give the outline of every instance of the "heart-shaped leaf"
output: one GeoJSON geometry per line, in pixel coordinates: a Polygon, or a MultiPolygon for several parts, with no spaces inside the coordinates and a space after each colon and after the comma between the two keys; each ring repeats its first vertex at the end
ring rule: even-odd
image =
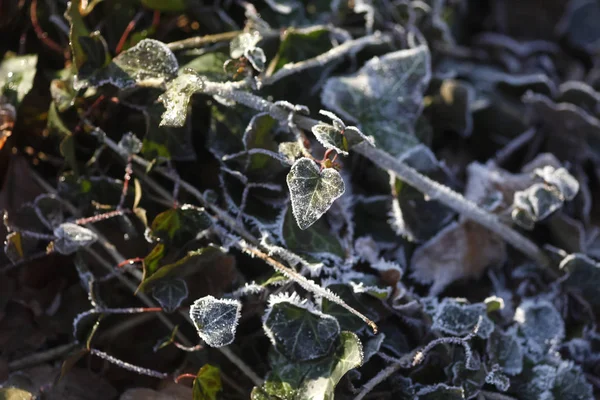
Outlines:
{"type": "Polygon", "coordinates": [[[228,299],[217,299],[210,295],[199,299],[194,302],[190,309],[189,315],[197,329],[199,335],[209,346],[216,347],[222,347],[231,344],[235,338],[235,334],[238,322],[241,315],[241,304],[238,300],[228,299]]]}
{"type": "Polygon", "coordinates": [[[338,171],[332,168],[327,168],[321,171],[315,162],[307,158],[301,158],[295,162],[287,176],[287,181],[290,192],[292,209],[296,221],[301,229],[306,229],[316,221],[329,209],[333,202],[343,194],[345,190],[344,182],[338,171]]]}
{"type": "Polygon", "coordinates": [[[165,280],[159,280],[153,288],[152,293],[153,297],[157,300],[163,309],[167,312],[174,312],[188,296],[188,290],[186,282],[181,279],[167,279],[165,280]]]}
{"type": "Polygon", "coordinates": [[[72,254],[80,248],[88,246],[95,242],[97,239],[97,235],[90,230],[73,223],[63,223],[56,228],[53,233],[56,238],[54,242],[54,247],[56,251],[62,254],[72,254]]]}

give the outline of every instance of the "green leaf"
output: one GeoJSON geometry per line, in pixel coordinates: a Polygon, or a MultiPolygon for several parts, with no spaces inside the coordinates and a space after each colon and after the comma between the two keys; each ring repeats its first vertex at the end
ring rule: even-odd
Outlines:
{"type": "Polygon", "coordinates": [[[188,290],[186,282],[181,279],[161,279],[155,283],[152,289],[152,297],[157,300],[163,309],[168,313],[174,312],[188,296],[188,290]]]}
{"type": "Polygon", "coordinates": [[[323,104],[347,121],[356,121],[364,134],[374,136],[377,147],[384,148],[392,155],[401,155],[407,148],[407,140],[417,142],[414,136],[415,124],[421,112],[424,92],[429,82],[431,73],[429,49],[425,46],[420,46],[415,48],[397,51],[370,60],[355,74],[344,77],[329,78],[322,91],[322,100],[323,104]]]}
{"type": "Polygon", "coordinates": [[[190,308],[189,315],[197,330],[200,337],[211,347],[222,347],[231,344],[234,340],[237,327],[241,314],[241,310],[242,306],[240,300],[228,299],[217,299],[209,295],[195,301],[190,308]]]}
{"type": "Polygon", "coordinates": [[[189,103],[192,95],[202,89],[203,85],[202,77],[195,73],[187,72],[183,72],[172,81],[167,84],[167,91],[159,97],[165,107],[165,112],[163,113],[160,125],[165,126],[181,127],[185,124],[187,117],[189,103]]]}
{"type": "Polygon", "coordinates": [[[295,162],[287,176],[287,183],[289,188],[293,213],[299,227],[303,230],[308,228],[314,223],[327,211],[334,201],[344,193],[345,189],[344,181],[337,170],[330,168],[326,168],[321,171],[318,165],[313,161],[307,158],[301,158],[295,162]]]}
{"type": "Polygon", "coordinates": [[[5,96],[13,106],[18,107],[24,98],[33,86],[33,81],[36,74],[36,68],[38,57],[37,55],[14,56],[7,54],[0,64],[0,95],[5,96]]]}
{"type": "MultiPolygon", "coordinates": [[[[275,130],[278,126],[278,122],[267,113],[260,113],[253,117],[247,127],[242,140],[246,150],[258,148],[269,150],[275,153],[278,151],[278,145],[274,138],[275,130]]],[[[252,154],[248,159],[245,170],[250,178],[255,174],[271,176],[275,175],[283,169],[282,163],[269,155],[263,154],[252,154]]]]}
{"type": "Polygon", "coordinates": [[[271,75],[276,72],[287,64],[303,61],[317,56],[330,50],[332,47],[330,39],[330,31],[326,28],[320,26],[315,28],[300,29],[292,28],[286,29],[281,40],[276,56],[272,60],[269,66],[267,75],[271,75]]]}
{"type": "Polygon", "coordinates": [[[77,162],[75,146],[75,140],[71,132],[64,123],[57,109],[56,104],[52,102],[48,111],[47,123],[47,127],[50,133],[58,136],[62,138],[59,146],[61,154],[76,176],[79,176],[79,167],[77,162]]]}
{"type": "Polygon", "coordinates": [[[6,388],[0,388],[0,400],[31,400],[35,397],[30,392],[16,388],[12,387],[6,388]]]}
{"type": "Polygon", "coordinates": [[[319,220],[308,228],[304,230],[300,229],[295,221],[291,208],[288,206],[284,219],[282,230],[282,235],[289,250],[297,253],[318,255],[319,254],[328,253],[341,258],[345,257],[344,249],[339,240],[331,231],[327,225],[323,220],[319,220]]]}
{"type": "Polygon", "coordinates": [[[223,67],[225,63],[229,58],[225,53],[219,52],[212,52],[200,55],[181,67],[182,71],[192,70],[198,74],[204,76],[212,82],[226,82],[229,78],[225,72],[223,67]]]}
{"type": "Polygon", "coordinates": [[[209,228],[212,223],[207,213],[201,208],[189,204],[185,204],[176,208],[167,210],[157,215],[150,226],[152,235],[165,243],[176,246],[181,246],[193,239],[201,232],[209,228]]]}
{"type": "Polygon", "coordinates": [[[217,400],[217,393],[222,390],[222,385],[219,368],[206,363],[198,372],[193,384],[193,400],[217,400]]]}
{"type": "Polygon", "coordinates": [[[292,362],[302,362],[317,359],[329,354],[340,333],[340,326],[335,318],[315,310],[313,305],[304,300],[300,301],[297,295],[293,296],[271,296],[268,309],[263,320],[263,329],[277,350],[292,362]]]}
{"type": "Polygon", "coordinates": [[[164,12],[181,12],[186,10],[187,6],[187,0],[141,0],[141,2],[144,6],[153,10],[164,12]]]}
{"type": "Polygon", "coordinates": [[[142,281],[136,291],[144,291],[149,287],[153,285],[159,280],[173,273],[173,271],[186,265],[193,262],[199,262],[205,258],[208,258],[221,251],[216,248],[211,246],[188,252],[185,256],[175,262],[161,266],[159,264],[164,256],[165,248],[163,244],[157,244],[150,254],[144,258],[144,273],[142,281]]]}
{"type": "Polygon", "coordinates": [[[360,366],[363,361],[363,354],[361,342],[354,333],[344,331],[340,333],[337,343],[335,352],[329,356],[317,361],[297,363],[292,363],[282,355],[276,352],[271,353],[271,362],[272,372],[268,375],[264,384],[261,388],[255,387],[251,396],[251,400],[280,399],[309,400],[333,400],[335,387],[347,372],[360,366]]]}

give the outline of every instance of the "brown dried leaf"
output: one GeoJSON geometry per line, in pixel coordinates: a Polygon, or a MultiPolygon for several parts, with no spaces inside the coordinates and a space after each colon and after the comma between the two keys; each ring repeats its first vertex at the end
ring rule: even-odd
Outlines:
{"type": "Polygon", "coordinates": [[[488,266],[502,264],[506,258],[506,245],[501,238],[471,220],[452,223],[415,251],[411,261],[412,277],[422,283],[428,284],[433,283],[430,291],[431,295],[439,293],[449,284],[459,279],[472,278],[478,279],[488,266]]]}

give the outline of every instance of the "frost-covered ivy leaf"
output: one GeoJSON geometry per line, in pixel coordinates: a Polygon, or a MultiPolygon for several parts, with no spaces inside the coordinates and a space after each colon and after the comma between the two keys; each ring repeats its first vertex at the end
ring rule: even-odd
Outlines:
{"type": "Polygon", "coordinates": [[[499,392],[505,392],[509,389],[510,385],[510,378],[498,370],[493,368],[485,377],[485,382],[489,384],[493,384],[499,392]]]}
{"type": "Polygon", "coordinates": [[[142,150],[143,144],[141,140],[131,132],[129,132],[124,134],[118,144],[121,149],[128,154],[137,154],[142,150]]]}
{"type": "Polygon", "coordinates": [[[52,230],[64,222],[64,205],[55,194],[44,194],[37,197],[34,201],[35,210],[37,215],[40,220],[48,229],[52,230]]]}
{"type": "Polygon", "coordinates": [[[436,385],[430,386],[425,386],[420,389],[416,394],[415,400],[465,400],[464,389],[460,387],[449,386],[445,384],[441,383],[436,385]]]}
{"type": "Polygon", "coordinates": [[[332,149],[340,154],[344,155],[348,155],[348,143],[342,131],[331,125],[323,123],[318,123],[311,128],[312,132],[320,143],[327,149],[332,149]]]}
{"type": "Polygon", "coordinates": [[[62,254],[71,254],[81,248],[89,246],[98,239],[95,233],[88,229],[73,223],[63,223],[56,228],[53,233],[56,238],[54,242],[54,247],[56,251],[62,254]]]}
{"type": "Polygon", "coordinates": [[[240,34],[233,39],[230,43],[230,54],[231,58],[236,59],[244,56],[247,50],[255,48],[258,43],[262,38],[258,31],[251,32],[245,32],[240,34]]]}
{"type": "Polygon", "coordinates": [[[583,254],[571,254],[564,258],[559,265],[560,270],[565,271],[568,275],[563,283],[569,290],[579,294],[596,310],[600,310],[600,264],[587,256],[583,254]]]}
{"type": "Polygon", "coordinates": [[[190,204],[185,204],[174,208],[169,209],[157,215],[152,222],[150,226],[152,236],[163,242],[170,243],[176,246],[182,246],[194,238],[200,233],[207,229],[211,226],[212,222],[209,216],[202,208],[194,206],[190,204]]]}
{"type": "Polygon", "coordinates": [[[302,145],[297,142],[283,142],[278,145],[278,151],[292,164],[298,159],[303,156],[302,145]]]}
{"type": "Polygon", "coordinates": [[[0,95],[6,97],[9,103],[16,107],[21,103],[27,93],[31,90],[36,72],[36,68],[38,57],[37,55],[32,55],[16,56],[6,55],[0,64],[0,95]]]}
{"type": "Polygon", "coordinates": [[[573,200],[579,191],[580,186],[578,181],[564,168],[555,168],[549,165],[543,168],[537,169],[533,172],[547,183],[556,187],[564,199],[568,201],[573,200]]]}
{"type": "Polygon", "coordinates": [[[376,145],[394,155],[399,155],[409,147],[407,140],[412,137],[413,143],[419,143],[414,136],[414,126],[421,112],[423,100],[423,93],[429,82],[430,76],[430,55],[427,46],[420,46],[415,48],[397,51],[370,60],[355,74],[344,77],[329,78],[322,91],[322,103],[346,120],[357,122],[361,130],[368,136],[374,136],[376,145]]]}
{"type": "Polygon", "coordinates": [[[152,297],[157,300],[163,309],[168,313],[174,312],[188,296],[188,290],[186,282],[181,279],[163,279],[156,282],[152,290],[152,297]]]}
{"type": "Polygon", "coordinates": [[[451,382],[454,386],[463,388],[464,394],[464,399],[470,399],[475,398],[479,393],[486,381],[486,375],[484,369],[480,368],[473,370],[467,368],[464,361],[459,361],[452,364],[446,368],[448,376],[452,378],[451,382]]]}
{"type": "Polygon", "coordinates": [[[537,364],[530,367],[512,381],[509,389],[509,393],[518,394],[519,399],[528,400],[556,400],[551,391],[555,383],[556,377],[556,368],[552,366],[544,364],[537,364]]]}
{"type": "MultiPolygon", "coordinates": [[[[391,183],[394,199],[390,216],[390,221],[397,234],[405,236],[408,240],[420,242],[430,239],[452,220],[455,214],[453,210],[439,202],[428,198],[420,191],[397,178],[391,183]]],[[[404,154],[402,159],[406,164],[432,179],[444,185],[450,185],[451,180],[449,171],[440,164],[431,150],[423,145],[419,145],[404,154]]]]}
{"type": "Polygon", "coordinates": [[[499,365],[504,373],[511,375],[518,375],[523,370],[523,351],[517,335],[517,327],[513,327],[504,332],[497,327],[491,335],[487,343],[487,350],[492,362],[499,365]]]}
{"type": "Polygon", "coordinates": [[[515,207],[532,213],[533,221],[541,221],[560,208],[563,204],[563,199],[561,194],[555,187],[540,183],[536,183],[524,191],[515,192],[515,207]]]}
{"type": "Polygon", "coordinates": [[[144,39],[134,46],[115,57],[112,62],[116,68],[115,69],[123,72],[127,78],[124,82],[115,84],[121,88],[131,86],[137,83],[147,81],[157,81],[162,82],[173,78],[177,75],[177,71],[179,67],[177,60],[169,48],[163,43],[159,41],[151,39],[144,39]]]}
{"type": "Polygon", "coordinates": [[[556,400],[590,400],[594,398],[593,387],[587,380],[585,375],[580,366],[576,365],[571,361],[562,361],[557,368],[555,381],[552,391],[556,400]]]}
{"type": "Polygon", "coordinates": [[[166,109],[162,116],[160,126],[170,126],[179,127],[184,125],[187,118],[188,106],[192,95],[202,89],[203,85],[203,80],[199,75],[190,72],[184,71],[173,80],[167,84],[167,91],[159,97],[166,109]]]}
{"type": "Polygon", "coordinates": [[[344,182],[338,171],[332,168],[326,168],[321,171],[318,165],[313,161],[307,158],[301,158],[295,162],[287,176],[287,182],[290,192],[293,215],[301,229],[306,229],[314,223],[329,209],[333,202],[343,194],[345,190],[344,182]]]}
{"type": "Polygon", "coordinates": [[[460,302],[456,299],[448,298],[444,298],[437,308],[433,317],[432,329],[436,329],[448,334],[455,336],[464,336],[472,332],[480,319],[481,321],[477,335],[478,336],[485,339],[489,337],[494,329],[494,325],[487,315],[485,304],[481,303],[471,304],[460,302]]]}
{"type": "Polygon", "coordinates": [[[270,362],[272,370],[267,377],[264,384],[261,388],[255,387],[251,396],[251,400],[295,399],[293,400],[333,400],[335,387],[347,372],[360,366],[363,362],[363,352],[360,340],[354,333],[343,331],[338,338],[335,351],[329,356],[310,362],[292,363],[282,355],[276,352],[270,353],[270,362]]]}
{"type": "Polygon", "coordinates": [[[266,61],[266,57],[263,50],[258,47],[254,47],[256,48],[249,49],[245,52],[245,56],[250,62],[254,69],[260,72],[264,71],[266,61]]]}
{"type": "Polygon", "coordinates": [[[209,53],[203,54],[193,59],[179,68],[182,70],[192,70],[198,74],[206,77],[210,82],[226,82],[229,78],[225,71],[223,66],[229,58],[224,52],[209,52],[209,53]]]}
{"type": "Polygon", "coordinates": [[[340,333],[340,326],[336,319],[317,310],[305,300],[301,301],[296,294],[289,296],[271,296],[268,309],[263,319],[263,329],[277,350],[284,355],[292,362],[299,362],[317,359],[329,354],[340,333]]]}
{"type": "Polygon", "coordinates": [[[238,300],[228,299],[217,299],[209,295],[195,301],[190,308],[189,315],[198,331],[199,336],[211,347],[222,347],[231,344],[234,340],[237,327],[241,314],[242,305],[238,300]]]}
{"type": "Polygon", "coordinates": [[[192,124],[186,124],[182,127],[161,126],[162,115],[167,111],[163,103],[156,102],[146,108],[143,112],[145,118],[146,130],[143,141],[142,154],[146,159],[152,160],[160,157],[165,159],[169,159],[175,161],[195,161],[197,157],[193,147],[192,138],[192,124]]]}
{"type": "Polygon", "coordinates": [[[431,295],[439,293],[449,284],[460,279],[479,279],[489,266],[500,265],[506,260],[506,244],[501,238],[473,221],[465,220],[459,222],[455,222],[442,229],[439,233],[421,246],[417,248],[412,257],[410,264],[412,271],[411,276],[420,282],[426,284],[433,284],[430,290],[431,295]]]}
{"type": "Polygon", "coordinates": [[[525,343],[527,351],[527,355],[535,362],[539,362],[548,352],[559,344],[565,338],[565,328],[564,321],[561,315],[550,302],[543,300],[524,300],[517,309],[515,313],[514,319],[517,323],[520,331],[525,338],[525,343]]]}

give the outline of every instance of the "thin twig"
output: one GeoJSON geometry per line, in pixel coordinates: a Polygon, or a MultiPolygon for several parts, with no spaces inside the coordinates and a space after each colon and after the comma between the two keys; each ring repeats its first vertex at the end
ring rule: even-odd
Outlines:
{"type": "Polygon", "coordinates": [[[377,386],[388,378],[401,368],[404,366],[400,363],[396,363],[390,365],[381,371],[364,385],[358,395],[353,400],[361,400],[377,386]]]}
{"type": "Polygon", "coordinates": [[[36,353],[27,356],[18,360],[8,363],[8,368],[9,372],[20,370],[41,364],[60,358],[80,345],[76,342],[72,342],[67,344],[59,346],[36,353]]]}
{"type": "Polygon", "coordinates": [[[310,59],[295,63],[289,63],[285,65],[271,76],[265,77],[262,81],[262,85],[270,85],[283,78],[304,70],[315,67],[322,66],[332,61],[342,57],[356,53],[369,45],[379,45],[391,42],[391,37],[387,35],[383,35],[377,32],[374,34],[365,36],[355,40],[351,40],[333,48],[328,51],[310,59]]]}
{"type": "Polygon", "coordinates": [[[196,48],[211,44],[225,41],[229,41],[236,37],[242,33],[241,31],[230,31],[232,32],[227,32],[196,37],[194,37],[178,41],[172,42],[167,44],[167,47],[172,51],[177,51],[192,48],[196,48]]]}
{"type": "Polygon", "coordinates": [[[43,42],[46,46],[64,56],[65,56],[65,50],[53,40],[49,38],[47,33],[43,31],[39,23],[37,15],[37,0],[32,0],[30,7],[30,16],[33,28],[39,40],[43,42]]]}
{"type": "Polygon", "coordinates": [[[126,41],[130,34],[135,28],[136,25],[139,20],[143,15],[143,11],[139,11],[129,23],[125,29],[116,47],[115,52],[117,54],[121,53],[126,41]]]}

